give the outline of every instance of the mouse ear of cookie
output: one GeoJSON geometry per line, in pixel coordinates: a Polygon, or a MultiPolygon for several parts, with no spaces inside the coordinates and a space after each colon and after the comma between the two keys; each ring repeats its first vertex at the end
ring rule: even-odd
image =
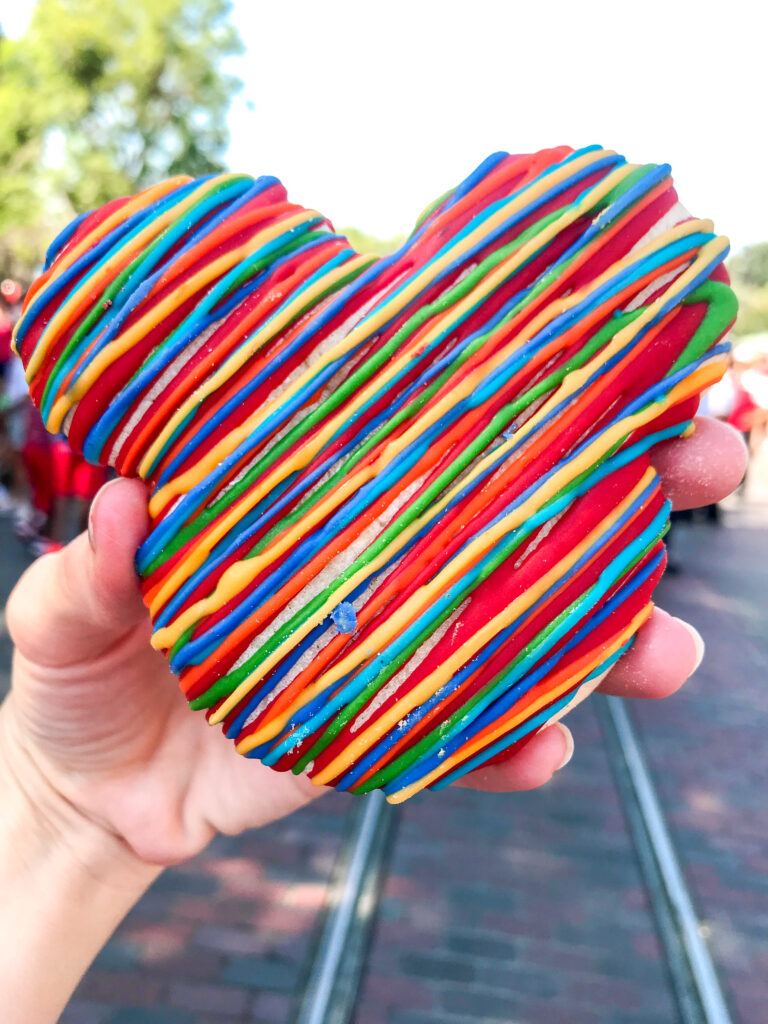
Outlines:
{"type": "Polygon", "coordinates": [[[662,572],[669,507],[648,457],[653,444],[691,431],[699,393],[723,374],[736,303],[722,266],[729,244],[680,206],[667,165],[637,165],[594,145],[578,151],[564,146],[521,157],[497,152],[426,210],[400,250],[382,259],[358,254],[321,214],[290,203],[278,179],[234,174],[168,181],[79,218],[51,245],[44,272],[29,291],[15,337],[33,397],[48,427],[91,460],[149,480],[152,529],[136,557],[156,647],[165,652],[191,705],[225,728],[240,753],[354,793],[382,787],[394,803],[497,759],[590,692],[630,644],[651,610],[652,592],[662,572]]]}

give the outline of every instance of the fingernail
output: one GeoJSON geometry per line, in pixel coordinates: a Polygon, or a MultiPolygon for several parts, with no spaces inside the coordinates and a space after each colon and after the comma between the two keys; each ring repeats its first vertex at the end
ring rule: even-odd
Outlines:
{"type": "Polygon", "coordinates": [[[677,620],[690,634],[695,645],[696,657],[695,663],[691,671],[691,675],[696,671],[702,662],[705,651],[705,644],[703,639],[695,627],[688,622],[677,617],[677,620]]]}
{"type": "Polygon", "coordinates": [[[568,727],[558,722],[556,726],[562,733],[565,741],[566,747],[565,753],[561,762],[558,766],[557,771],[563,768],[571,761],[574,751],[574,740],[571,732],[568,727]]]}
{"type": "Polygon", "coordinates": [[[95,496],[89,509],[88,515],[87,530],[89,542],[92,550],[96,550],[94,531],[94,515],[97,505],[100,501],[106,490],[115,484],[120,482],[119,479],[108,481],[108,482],[102,486],[95,496]]]}

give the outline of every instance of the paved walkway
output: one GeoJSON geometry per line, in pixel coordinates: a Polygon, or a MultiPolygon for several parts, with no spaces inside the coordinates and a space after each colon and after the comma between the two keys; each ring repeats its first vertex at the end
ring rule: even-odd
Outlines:
{"type": "MultiPolygon", "coordinates": [[[[592,708],[587,703],[571,716],[578,747],[572,764],[541,792],[507,797],[459,790],[411,802],[402,808],[354,1024],[674,1024],[677,1017],[652,916],[592,708]]],[[[768,1022],[768,810],[765,806],[768,655],[766,569],[768,554],[768,520],[733,513],[724,528],[683,527],[677,540],[682,573],[665,581],[658,602],[695,622],[709,641],[706,664],[678,697],[659,704],[633,704],[632,710],[736,1015],[741,1024],[768,1022]]],[[[324,908],[328,879],[348,825],[352,799],[335,794],[281,823],[244,837],[218,840],[197,860],[165,874],[129,916],[82,983],[62,1024],[291,1024],[311,961],[324,908]]],[[[6,593],[23,559],[4,531],[0,588],[6,593]]],[[[3,670],[7,673],[7,641],[0,639],[3,670]]]]}
{"type": "Polygon", "coordinates": [[[570,718],[578,748],[571,765],[541,792],[507,796],[459,790],[410,802],[404,807],[355,1024],[561,1024],[652,1024],[676,1020],[653,923],[594,714],[587,703],[570,718]]]}
{"type": "Polygon", "coordinates": [[[201,856],[182,867],[166,872],[128,917],[81,984],[61,1024],[228,1024],[238,1022],[289,1024],[311,958],[319,917],[325,905],[326,888],[345,827],[347,801],[334,795],[284,821],[247,836],[217,840],[201,856]]]}
{"type": "Polygon", "coordinates": [[[707,641],[707,654],[700,670],[675,699],[657,704],[638,702],[632,709],[693,892],[735,1014],[745,1024],[768,1023],[768,723],[768,507],[748,513],[735,511],[726,518],[728,526],[718,529],[695,524],[679,531],[677,557],[683,572],[664,579],[657,594],[660,605],[695,624],[707,641]]]}

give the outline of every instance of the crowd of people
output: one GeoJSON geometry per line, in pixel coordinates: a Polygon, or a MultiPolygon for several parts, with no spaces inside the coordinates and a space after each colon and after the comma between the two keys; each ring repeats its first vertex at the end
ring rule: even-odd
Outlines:
{"type": "Polygon", "coordinates": [[[6,278],[0,286],[0,513],[12,518],[14,532],[26,544],[33,555],[40,555],[61,547],[72,535],[85,527],[89,505],[96,492],[106,480],[107,472],[104,468],[92,466],[81,456],[71,451],[65,440],[48,435],[40,415],[30,400],[22,364],[11,348],[13,327],[20,314],[23,292],[20,283],[6,278]]]}

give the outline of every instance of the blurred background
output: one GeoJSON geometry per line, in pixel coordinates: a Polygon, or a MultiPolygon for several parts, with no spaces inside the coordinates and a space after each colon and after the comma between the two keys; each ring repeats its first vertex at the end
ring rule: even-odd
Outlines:
{"type": "MultiPolygon", "coordinates": [[[[127,919],[83,981],[62,1020],[67,1024],[550,1024],[765,1024],[768,1020],[768,825],[766,757],[768,640],[768,204],[765,199],[764,42],[752,3],[644,3],[640,9],[599,2],[524,5],[516,2],[263,2],[252,0],[3,0],[0,9],[0,592],[3,601],[26,564],[83,529],[90,500],[106,477],[48,437],[30,403],[9,339],[25,293],[54,235],[76,214],[176,173],[199,175],[225,169],[281,176],[293,200],[317,207],[363,251],[391,252],[427,203],[460,180],[489,152],[600,142],[635,160],[670,162],[683,203],[733,240],[728,266],[741,305],[729,375],[703,398],[704,410],[739,429],[750,448],[750,469],[738,493],[717,506],[678,516],[670,535],[670,571],[657,592],[658,604],[694,623],[708,642],[705,663],[681,693],[659,705],[595,698],[573,713],[576,757],[543,791],[509,797],[455,790],[399,808],[337,794],[261,832],[215,842],[203,856],[164,875],[127,919]]],[[[11,647],[0,617],[0,687],[8,686],[11,647]]]]}

